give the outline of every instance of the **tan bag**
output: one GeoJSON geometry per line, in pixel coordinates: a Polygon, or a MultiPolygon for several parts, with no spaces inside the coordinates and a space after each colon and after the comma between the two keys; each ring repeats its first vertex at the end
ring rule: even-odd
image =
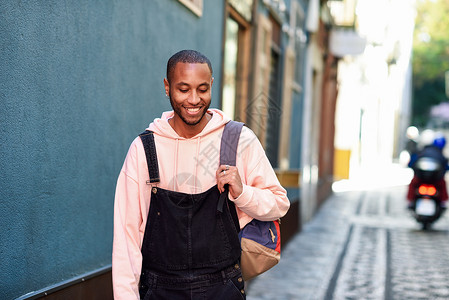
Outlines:
{"type": "Polygon", "coordinates": [[[241,230],[239,234],[242,252],[241,255],[241,267],[244,280],[248,280],[270,269],[279,262],[281,254],[281,245],[279,221],[278,220],[269,222],[256,220],[254,219],[241,230]]]}

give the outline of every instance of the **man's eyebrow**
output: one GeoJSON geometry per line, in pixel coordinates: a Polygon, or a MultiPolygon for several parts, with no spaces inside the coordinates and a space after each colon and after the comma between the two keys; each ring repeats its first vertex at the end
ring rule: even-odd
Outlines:
{"type": "MultiPolygon", "coordinates": [[[[185,82],[180,82],[175,85],[177,86],[189,86],[191,85],[185,82]]],[[[199,84],[199,86],[205,86],[209,87],[211,85],[207,82],[202,82],[204,83],[199,84]]]]}

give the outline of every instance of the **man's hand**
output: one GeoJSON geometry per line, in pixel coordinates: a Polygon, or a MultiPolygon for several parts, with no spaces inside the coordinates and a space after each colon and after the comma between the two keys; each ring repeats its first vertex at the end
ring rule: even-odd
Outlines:
{"type": "Polygon", "coordinates": [[[220,192],[224,192],[225,188],[224,187],[227,183],[229,186],[229,191],[232,197],[235,198],[239,197],[243,191],[243,187],[242,182],[237,169],[235,166],[224,165],[220,165],[216,172],[217,184],[218,188],[220,192]]]}

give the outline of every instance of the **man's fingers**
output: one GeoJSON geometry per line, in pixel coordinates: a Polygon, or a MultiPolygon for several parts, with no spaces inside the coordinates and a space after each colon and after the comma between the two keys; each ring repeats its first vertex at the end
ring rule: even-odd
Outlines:
{"type": "Polygon", "coordinates": [[[224,185],[229,184],[231,189],[231,186],[236,183],[235,182],[238,177],[239,180],[238,174],[236,175],[237,170],[235,166],[225,165],[220,165],[216,172],[217,182],[217,186],[220,192],[224,192],[225,190],[224,185]]]}

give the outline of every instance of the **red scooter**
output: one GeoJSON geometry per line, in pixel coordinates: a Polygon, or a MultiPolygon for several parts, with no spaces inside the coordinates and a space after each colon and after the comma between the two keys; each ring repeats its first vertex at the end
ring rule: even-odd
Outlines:
{"type": "Polygon", "coordinates": [[[415,189],[415,196],[409,207],[416,221],[422,224],[422,228],[425,230],[429,229],[434,222],[439,219],[446,208],[440,198],[440,193],[438,185],[436,183],[437,181],[445,171],[439,163],[431,158],[424,157],[418,160],[414,168],[415,174],[419,181],[415,189]]]}

